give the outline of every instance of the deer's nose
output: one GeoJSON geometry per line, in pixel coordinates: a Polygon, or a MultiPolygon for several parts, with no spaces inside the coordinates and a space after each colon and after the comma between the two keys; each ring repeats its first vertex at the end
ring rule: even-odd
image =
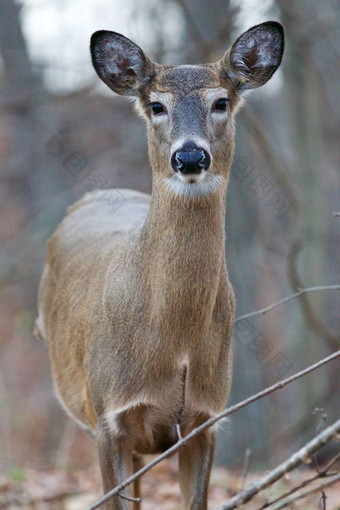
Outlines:
{"type": "Polygon", "coordinates": [[[209,168],[211,159],[207,151],[201,147],[191,146],[184,147],[174,152],[171,158],[171,164],[174,171],[183,174],[200,174],[203,170],[207,170],[209,168]]]}

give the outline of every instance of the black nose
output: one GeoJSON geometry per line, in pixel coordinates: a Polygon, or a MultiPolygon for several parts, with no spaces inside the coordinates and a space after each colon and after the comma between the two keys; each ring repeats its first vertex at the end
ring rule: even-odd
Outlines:
{"type": "Polygon", "coordinates": [[[200,147],[192,145],[184,145],[182,148],[174,152],[171,158],[171,165],[175,172],[179,172],[182,174],[200,174],[203,170],[207,170],[210,165],[210,157],[207,151],[200,147]]]}

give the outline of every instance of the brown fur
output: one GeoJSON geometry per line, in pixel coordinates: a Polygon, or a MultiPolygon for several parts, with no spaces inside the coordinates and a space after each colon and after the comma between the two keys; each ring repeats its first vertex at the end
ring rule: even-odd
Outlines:
{"type": "MultiPolygon", "coordinates": [[[[226,405],[231,383],[231,339],[235,301],[225,262],[225,206],[227,182],[234,149],[234,128],[233,117],[240,100],[234,83],[228,76],[229,52],[220,63],[195,66],[158,66],[138,50],[135,55],[130,40],[126,50],[131,61],[125,59],[119,75],[112,76],[105,70],[104,80],[117,92],[138,95],[139,108],[148,123],[149,156],[153,172],[153,187],[151,199],[146,194],[120,189],[125,201],[116,212],[110,210],[111,203],[106,190],[88,194],[71,208],[49,241],[46,262],[39,289],[39,315],[36,332],[47,341],[56,391],[66,410],[96,436],[105,492],[133,470],[133,455],[163,451],[177,441],[176,424],[179,423],[183,436],[226,405]],[[209,174],[224,177],[213,192],[191,197],[175,193],[165,184],[174,174],[170,164],[171,149],[178,139],[197,135],[207,143],[212,159],[209,174]],[[155,124],[148,104],[153,94],[167,94],[168,115],[155,124]],[[211,115],[212,101],[209,95],[220,88],[229,99],[228,114],[221,117],[211,115]],[[122,76],[133,68],[124,82],[122,76]]],[[[186,446],[179,454],[180,480],[185,509],[206,510],[208,484],[216,433],[210,429],[186,446]]],[[[106,33],[97,57],[103,67],[108,53],[111,59],[115,57],[117,36],[106,33]]],[[[107,509],[116,510],[126,507],[127,502],[116,496],[107,502],[107,509]]],[[[125,37],[119,36],[117,43],[121,52],[125,37]]]]}

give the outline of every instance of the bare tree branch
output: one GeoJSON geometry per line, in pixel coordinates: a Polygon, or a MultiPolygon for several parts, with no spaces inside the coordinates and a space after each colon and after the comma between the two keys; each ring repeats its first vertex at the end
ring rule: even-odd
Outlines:
{"type": "Polygon", "coordinates": [[[235,319],[234,323],[236,323],[247,318],[262,314],[263,314],[282,304],[298,297],[309,292],[321,291],[330,290],[340,290],[340,285],[330,285],[328,286],[318,286],[301,289],[297,292],[286,297],[262,309],[248,313],[240,316],[235,319]]]}
{"type": "Polygon", "coordinates": [[[327,473],[330,469],[332,467],[340,460],[340,452],[333,458],[332,458],[325,468],[320,472],[322,473],[327,473]]]}
{"type": "Polygon", "coordinates": [[[276,498],[273,500],[268,501],[257,510],[262,510],[281,501],[286,498],[292,494],[294,494],[299,490],[309,485],[316,480],[322,478],[333,476],[339,474],[336,472],[329,472],[330,468],[338,461],[340,457],[340,453],[338,453],[325,467],[314,476],[305,480],[299,485],[293,488],[289,491],[276,498]]]}
{"type": "Polygon", "coordinates": [[[259,481],[253,483],[243,491],[234,497],[225,505],[221,506],[218,510],[231,510],[236,508],[240,505],[249,501],[260,492],[281,478],[285,474],[289,472],[301,464],[306,462],[314,452],[336,437],[340,430],[340,419],[328,427],[319,434],[285,461],[271,471],[259,481]]]}
{"type": "MultiPolygon", "coordinates": [[[[333,349],[337,348],[339,344],[340,338],[332,333],[327,327],[327,326],[320,321],[316,315],[306,295],[302,295],[300,303],[302,307],[302,310],[308,326],[324,339],[329,346],[333,349]]],[[[293,288],[304,288],[298,273],[298,258],[301,251],[301,243],[299,238],[296,238],[292,244],[288,256],[288,268],[289,266],[288,274],[293,288]]]]}
{"type": "Polygon", "coordinates": [[[339,481],[340,481],[340,474],[337,474],[335,477],[329,480],[321,482],[321,483],[298,493],[299,494],[294,494],[289,497],[283,501],[274,506],[273,506],[271,510],[279,510],[286,507],[289,504],[296,500],[304,498],[313,493],[318,492],[329,486],[333,485],[339,481]]]}
{"type": "MultiPolygon", "coordinates": [[[[297,231],[301,231],[301,225],[302,217],[300,200],[289,177],[290,173],[290,169],[282,160],[278,160],[269,143],[267,134],[259,123],[254,114],[248,109],[242,112],[245,122],[245,126],[250,132],[256,143],[265,157],[272,170],[277,177],[280,184],[287,194],[292,204],[292,210],[294,219],[293,223],[298,226],[297,231]]],[[[335,335],[319,320],[309,302],[307,296],[302,294],[301,301],[302,311],[309,327],[322,337],[331,349],[337,349],[339,342],[339,338],[335,335]]],[[[289,270],[288,275],[293,288],[304,288],[297,270],[297,261],[302,247],[301,244],[299,234],[296,237],[292,242],[288,257],[289,270]]]]}
{"type": "MultiPolygon", "coordinates": [[[[234,413],[240,409],[268,395],[301,377],[302,377],[318,368],[335,359],[340,357],[340,349],[331,355],[295,374],[265,389],[258,393],[231,407],[211,418],[195,429],[190,434],[179,440],[170,448],[135,473],[103,496],[90,506],[88,510],[94,510],[100,506],[113,496],[117,494],[160,462],[177,452],[180,448],[204,430],[213,425],[221,419],[234,413]]],[[[323,434],[330,429],[326,429],[323,434]]]]}

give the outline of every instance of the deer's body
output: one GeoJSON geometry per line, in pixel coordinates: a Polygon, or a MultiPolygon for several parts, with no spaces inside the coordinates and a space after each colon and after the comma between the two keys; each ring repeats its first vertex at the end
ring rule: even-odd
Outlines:
{"type": "Polygon", "coordinates": [[[163,442],[168,445],[177,440],[176,429],[180,414],[184,429],[201,413],[206,417],[222,410],[226,402],[230,381],[229,366],[231,327],[234,315],[234,297],[227,277],[224,253],[224,223],[223,204],[213,206],[215,210],[210,222],[200,221],[209,212],[203,207],[180,207],[170,198],[166,208],[153,200],[149,211],[149,195],[127,190],[120,190],[126,201],[112,214],[108,201],[103,200],[104,191],[87,195],[73,206],[50,240],[47,261],[41,289],[42,299],[41,307],[57,391],[66,408],[81,422],[94,431],[99,417],[104,415],[112,429],[120,429],[119,414],[133,408],[133,414],[148,407],[151,423],[145,425],[144,440],[139,432],[133,449],[141,454],[163,450],[163,442]],[[166,430],[158,437],[155,417],[166,430]],[[137,220],[146,220],[144,226],[134,227],[137,220]]]}
{"type": "MultiPolygon", "coordinates": [[[[231,382],[231,338],[235,302],[225,263],[225,203],[228,177],[234,149],[234,131],[233,116],[239,101],[235,79],[237,67],[229,53],[219,63],[199,66],[157,66],[130,41],[112,32],[100,32],[94,35],[92,51],[95,67],[102,79],[117,92],[139,96],[139,107],[148,121],[149,154],[153,172],[153,188],[151,196],[129,190],[119,190],[125,201],[113,213],[106,192],[89,193],[72,207],[49,241],[48,253],[39,291],[38,333],[47,340],[56,390],[67,411],[96,436],[104,489],[108,491],[131,472],[133,454],[158,453],[178,441],[178,425],[183,436],[225,407],[231,382]]],[[[186,446],[179,454],[180,480],[185,508],[199,510],[207,509],[207,490],[216,434],[215,430],[209,429],[186,446]]],[[[275,42],[276,59],[282,49],[278,25],[270,21],[260,37],[269,55],[275,42]]],[[[269,70],[251,77],[253,86],[259,86],[271,76],[278,64],[269,70]]],[[[117,496],[107,502],[107,508],[114,510],[125,508],[127,502],[117,496]]],[[[231,54],[239,61],[240,44],[235,43],[231,54]]],[[[244,88],[247,78],[243,71],[237,78],[244,88]]],[[[256,43],[257,31],[255,26],[251,37],[256,43]]]]}

